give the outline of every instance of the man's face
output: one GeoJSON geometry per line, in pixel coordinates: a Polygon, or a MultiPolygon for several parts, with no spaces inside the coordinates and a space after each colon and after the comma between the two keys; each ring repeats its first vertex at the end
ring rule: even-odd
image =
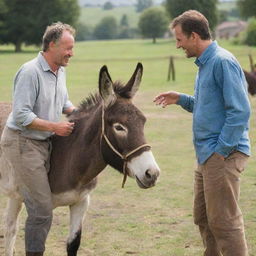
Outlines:
{"type": "Polygon", "coordinates": [[[52,49],[54,64],[58,66],[67,66],[70,58],[73,56],[74,38],[68,31],[63,31],[63,33],[61,37],[57,42],[52,44],[52,49]]]}
{"type": "Polygon", "coordinates": [[[176,39],[176,46],[177,48],[181,48],[185,51],[187,58],[193,57],[197,57],[196,50],[196,41],[193,33],[188,37],[187,35],[183,33],[181,26],[182,25],[176,25],[174,28],[174,32],[176,39]]]}

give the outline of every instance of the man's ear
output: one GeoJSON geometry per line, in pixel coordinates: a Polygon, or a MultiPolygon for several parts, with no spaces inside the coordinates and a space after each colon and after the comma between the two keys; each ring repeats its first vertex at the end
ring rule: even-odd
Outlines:
{"type": "Polygon", "coordinates": [[[196,37],[196,33],[194,32],[192,32],[190,36],[192,38],[190,39],[195,39],[196,37]]]}
{"type": "Polygon", "coordinates": [[[197,39],[201,37],[195,32],[192,32],[190,37],[193,39],[197,39]]]}
{"type": "Polygon", "coordinates": [[[55,44],[52,40],[49,44],[49,48],[53,48],[55,45],[55,44]]]}

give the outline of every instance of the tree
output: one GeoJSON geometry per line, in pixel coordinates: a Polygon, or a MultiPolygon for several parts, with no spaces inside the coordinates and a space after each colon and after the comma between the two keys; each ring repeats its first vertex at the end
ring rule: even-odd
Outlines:
{"type": "Polygon", "coordinates": [[[136,9],[137,12],[141,12],[146,9],[152,6],[153,3],[152,0],[137,0],[136,9]]]}
{"type": "Polygon", "coordinates": [[[218,19],[219,23],[221,23],[228,20],[229,12],[225,10],[220,10],[218,14],[218,19]]]}
{"type": "Polygon", "coordinates": [[[121,17],[120,24],[121,26],[125,26],[128,27],[129,26],[128,19],[127,15],[125,14],[121,17]]]}
{"type": "Polygon", "coordinates": [[[246,32],[245,41],[246,44],[250,46],[256,46],[256,20],[255,18],[251,18],[253,19],[250,19],[246,32]]]}
{"type": "Polygon", "coordinates": [[[156,43],[156,38],[162,36],[167,29],[168,25],[168,20],[166,15],[165,12],[158,8],[151,7],[153,8],[146,9],[141,15],[139,19],[139,27],[141,31],[141,33],[144,37],[151,38],[153,39],[153,43],[156,43]]]}
{"type": "Polygon", "coordinates": [[[129,25],[128,18],[126,14],[125,14],[121,17],[120,22],[119,30],[118,37],[119,38],[130,38],[130,30],[129,25]]]}
{"type": "Polygon", "coordinates": [[[45,1],[37,0],[0,0],[0,5],[5,6],[4,11],[1,11],[0,18],[2,21],[0,28],[0,41],[3,43],[10,43],[15,45],[15,51],[17,52],[21,51],[21,47],[23,43],[30,45],[39,45],[41,42],[42,36],[46,26],[54,22],[60,21],[71,25],[76,26],[79,15],[79,8],[77,0],[43,0],[45,1]],[[37,15],[35,15],[35,10],[38,10],[37,15]]]}
{"type": "Polygon", "coordinates": [[[101,39],[99,40],[106,39],[112,39],[116,38],[117,34],[117,23],[115,18],[111,16],[109,16],[103,18],[98,25],[97,24],[94,31],[94,35],[96,39],[101,39]]]}
{"type": "Polygon", "coordinates": [[[108,2],[105,2],[103,6],[103,10],[110,10],[114,8],[113,4],[111,2],[107,1],[108,2]]]}
{"type": "MultiPolygon", "coordinates": [[[[4,17],[7,10],[7,8],[4,1],[2,0],[0,0],[0,32],[3,31],[4,25],[4,17]]],[[[0,37],[0,43],[3,43],[3,40],[1,36],[0,37]]]]}
{"type": "Polygon", "coordinates": [[[166,0],[166,9],[168,13],[172,19],[178,16],[184,12],[184,11],[191,10],[191,9],[196,10],[200,12],[208,19],[210,28],[213,30],[217,24],[218,20],[217,21],[218,14],[216,4],[217,6],[217,0],[178,0],[180,1],[174,0],[166,0]]]}
{"type": "Polygon", "coordinates": [[[92,40],[93,38],[92,28],[82,23],[78,23],[77,27],[76,28],[76,41],[79,41],[92,40]]]}
{"type": "Polygon", "coordinates": [[[238,0],[238,2],[237,2],[239,10],[241,14],[244,18],[248,18],[256,15],[255,13],[256,7],[256,0],[238,0]]]}

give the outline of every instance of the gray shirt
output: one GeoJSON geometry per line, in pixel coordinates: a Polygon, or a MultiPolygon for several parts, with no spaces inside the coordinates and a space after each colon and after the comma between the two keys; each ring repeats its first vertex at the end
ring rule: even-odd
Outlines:
{"type": "Polygon", "coordinates": [[[46,131],[41,131],[27,128],[26,126],[30,124],[36,118],[38,118],[54,122],[60,121],[61,115],[64,110],[74,105],[69,100],[66,85],[66,76],[64,67],[59,67],[57,74],[51,71],[50,67],[41,52],[40,52],[36,58],[24,64],[17,73],[14,80],[13,101],[13,109],[7,120],[7,126],[11,129],[21,131],[21,135],[32,139],[41,140],[47,139],[53,133],[46,131]]]}

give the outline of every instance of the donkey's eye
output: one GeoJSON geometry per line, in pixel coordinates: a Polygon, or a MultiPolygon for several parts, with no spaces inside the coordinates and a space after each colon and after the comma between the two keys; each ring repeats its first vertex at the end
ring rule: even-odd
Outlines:
{"type": "Polygon", "coordinates": [[[119,123],[115,123],[113,126],[114,130],[118,133],[123,133],[127,131],[127,130],[124,126],[119,123]]]}
{"type": "Polygon", "coordinates": [[[118,131],[124,131],[124,129],[121,125],[117,125],[116,127],[115,125],[115,129],[118,131]]]}

